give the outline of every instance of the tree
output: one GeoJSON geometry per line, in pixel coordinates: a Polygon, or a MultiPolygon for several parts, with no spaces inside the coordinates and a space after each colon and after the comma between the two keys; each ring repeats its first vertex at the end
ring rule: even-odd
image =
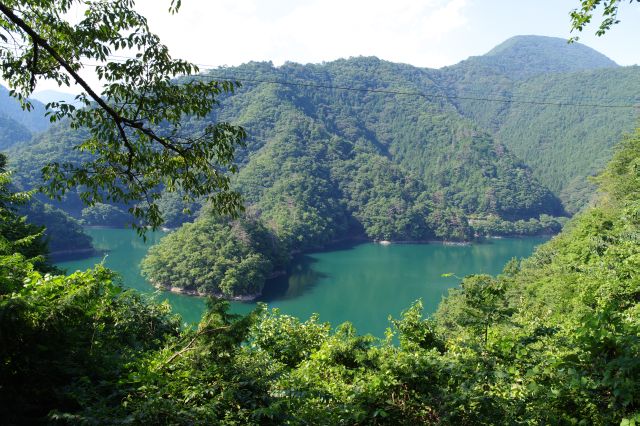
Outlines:
{"type": "MultiPolygon", "coordinates": [[[[209,125],[198,131],[181,128],[181,121],[188,116],[205,117],[217,102],[217,96],[233,92],[238,82],[221,82],[188,76],[198,73],[197,65],[171,57],[168,50],[149,29],[145,18],[134,10],[134,0],[0,0],[0,38],[4,44],[0,49],[1,75],[11,87],[10,94],[19,100],[25,109],[31,108],[28,98],[40,80],[47,79],[66,86],[77,83],[83,90],[76,98],[81,107],[62,102],[53,102],[46,105],[51,121],[68,120],[72,129],[87,128],[91,136],[75,148],[92,154],[91,160],[84,163],[51,163],[43,169],[44,186],[40,188],[50,195],[59,197],[72,187],[82,186],[82,200],[89,205],[105,201],[122,202],[130,206],[129,210],[139,222],[138,226],[150,225],[156,227],[163,222],[157,202],[163,191],[182,191],[186,202],[206,195],[219,212],[234,214],[241,208],[239,195],[229,188],[229,172],[235,172],[234,148],[244,143],[245,131],[240,127],[223,122],[209,125]],[[79,74],[90,62],[96,62],[95,74],[103,87],[100,94],[79,74]],[[75,24],[65,18],[73,8],[84,10],[84,16],[75,24]],[[127,54],[126,60],[114,60],[112,55],[117,52],[127,54]]],[[[170,13],[178,12],[181,0],[171,0],[170,13]]]]}
{"type": "MultiPolygon", "coordinates": [[[[620,22],[618,18],[619,7],[623,0],[581,0],[579,8],[575,9],[570,12],[571,24],[571,30],[581,32],[591,21],[597,8],[602,6],[602,20],[595,34],[602,37],[612,26],[620,22]]],[[[577,41],[579,37],[572,37],[569,41],[577,41]]],[[[634,2],[640,2],[640,0],[629,0],[630,4],[634,2]]]]}
{"type": "Polygon", "coordinates": [[[6,156],[0,153],[0,295],[19,285],[24,271],[20,264],[28,261],[41,270],[49,270],[45,262],[47,251],[47,245],[43,238],[44,229],[26,222],[26,218],[19,216],[16,212],[16,207],[26,203],[30,197],[29,193],[13,191],[11,187],[10,173],[6,169],[6,156]],[[23,271],[18,274],[18,270],[23,271]]]}

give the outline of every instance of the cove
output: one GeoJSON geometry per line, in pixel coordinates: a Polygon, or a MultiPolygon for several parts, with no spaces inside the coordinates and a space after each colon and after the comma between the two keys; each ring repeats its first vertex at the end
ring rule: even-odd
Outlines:
{"type": "MultiPolygon", "coordinates": [[[[268,303],[270,308],[278,308],[283,313],[305,319],[315,312],[319,314],[321,321],[329,321],[334,327],[346,321],[352,322],[360,334],[369,333],[382,337],[389,324],[388,316],[397,317],[417,299],[422,299],[426,313],[433,313],[447,290],[458,285],[459,279],[442,277],[443,273],[453,273],[460,277],[475,273],[497,274],[512,257],[520,258],[529,256],[537,245],[545,241],[549,237],[497,238],[470,245],[418,244],[399,244],[383,245],[371,243],[334,247],[326,251],[301,255],[295,258],[287,275],[269,281],[260,301],[268,303]]],[[[87,232],[93,239],[94,247],[104,254],[86,259],[55,263],[69,272],[88,269],[101,262],[121,275],[123,285],[170,302],[175,312],[179,313],[187,323],[198,322],[205,308],[205,299],[196,297],[157,291],[140,275],[139,264],[151,245],[157,243],[165,233],[149,231],[146,243],[131,229],[88,228],[87,232]]],[[[247,314],[257,303],[232,302],[232,311],[247,314]]]]}

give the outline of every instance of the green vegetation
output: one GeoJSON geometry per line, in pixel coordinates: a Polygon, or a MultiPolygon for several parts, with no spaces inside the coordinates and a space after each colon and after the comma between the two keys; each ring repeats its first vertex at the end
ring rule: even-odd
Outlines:
{"type": "MultiPolygon", "coordinates": [[[[638,319],[640,252],[638,219],[640,131],[625,140],[598,181],[602,191],[597,205],[569,222],[561,234],[539,248],[530,259],[510,261],[500,276],[468,276],[443,302],[433,319],[424,319],[419,301],[394,320],[385,339],[359,335],[348,322],[334,329],[314,316],[304,321],[262,307],[244,318],[229,314],[226,302],[212,300],[208,311],[197,328],[180,329],[165,305],[157,305],[114,286],[112,274],[102,268],[65,277],[41,274],[23,254],[0,254],[3,281],[0,297],[0,351],[2,355],[0,399],[3,418],[11,422],[67,422],[157,424],[167,423],[284,424],[366,424],[616,424],[637,418],[640,408],[640,323],[638,319]]],[[[166,237],[184,240],[184,253],[226,247],[240,256],[233,266],[275,248],[269,232],[254,221],[221,220],[206,210],[197,221],[166,237]],[[238,247],[237,239],[207,240],[189,228],[206,226],[218,229],[205,235],[245,235],[244,241],[261,238],[261,243],[238,247]],[[262,253],[248,251],[248,247],[264,247],[262,253]]],[[[235,270],[232,274],[240,283],[244,272],[235,270]]],[[[3,201],[14,196],[4,190],[3,201]]],[[[227,265],[217,259],[220,271],[227,265]]]]}
{"type": "MultiPolygon", "coordinates": [[[[187,117],[203,118],[217,103],[217,97],[232,92],[238,84],[227,81],[193,81],[183,84],[175,84],[174,78],[195,74],[199,70],[194,64],[171,57],[167,48],[148,27],[146,18],[137,12],[132,0],[97,1],[9,0],[0,3],[0,27],[5,41],[10,40],[21,48],[2,48],[0,74],[11,88],[10,94],[19,100],[24,109],[31,110],[35,104],[27,99],[34,91],[40,78],[51,80],[61,86],[78,85],[82,91],[76,98],[78,105],[55,101],[46,105],[51,122],[64,121],[74,130],[83,129],[88,136],[72,147],[85,154],[84,161],[47,162],[42,170],[45,190],[50,196],[60,196],[72,189],[79,192],[84,204],[111,202],[127,205],[136,222],[132,224],[142,233],[148,224],[154,228],[163,223],[157,201],[164,191],[171,192],[179,190],[191,201],[202,197],[215,202],[221,213],[234,214],[241,208],[238,194],[229,190],[230,173],[235,172],[234,149],[242,145],[246,134],[242,128],[223,122],[214,122],[183,133],[182,126],[187,117]],[[99,94],[78,72],[87,60],[96,62],[94,76],[103,90],[99,94]],[[76,23],[64,18],[77,7],[84,10],[76,23]],[[124,51],[131,57],[124,61],[111,61],[112,54],[124,51]]],[[[179,9],[181,0],[171,0],[169,9],[173,14],[179,9]]]]}
{"type": "Polygon", "coordinates": [[[81,213],[82,223],[88,225],[122,227],[128,224],[130,220],[129,214],[117,207],[113,205],[98,203],[94,204],[94,205],[84,208],[81,213]]]}
{"type": "MultiPolygon", "coordinates": [[[[561,234],[543,246],[530,259],[510,261],[500,276],[470,275],[443,302],[433,319],[424,318],[420,301],[391,322],[385,339],[359,335],[348,322],[333,329],[314,316],[304,321],[262,307],[244,317],[228,313],[228,303],[214,298],[197,328],[183,328],[168,307],[121,289],[112,273],[101,267],[64,277],[47,265],[43,228],[29,224],[15,210],[30,197],[12,189],[3,154],[0,158],[0,414],[6,423],[131,424],[597,424],[634,424],[640,421],[640,176],[640,130],[624,140],[598,180],[602,192],[596,206],[574,217],[561,234]]],[[[216,95],[231,91],[232,84],[170,84],[170,76],[195,71],[192,65],[172,60],[129,1],[89,2],[79,26],[58,24],[75,1],[30,0],[0,2],[1,28],[30,47],[23,50],[3,50],[3,76],[18,87],[18,99],[31,92],[38,74],[66,84],[84,56],[102,61],[113,51],[136,48],[144,52],[134,60],[100,66],[99,72],[109,83],[105,90],[107,103],[91,91],[80,99],[89,107],[91,98],[99,108],[60,108],[55,118],[69,117],[73,128],[86,124],[92,136],[79,144],[89,161],[45,169],[53,190],[66,190],[85,183],[80,197],[93,203],[107,199],[130,205],[151,189],[151,205],[129,207],[136,217],[157,226],[160,218],[156,196],[162,191],[183,190],[185,204],[217,189],[213,204],[154,248],[144,263],[145,273],[157,283],[233,297],[259,291],[266,277],[286,261],[287,252],[321,245],[345,233],[360,231],[372,238],[466,238],[472,231],[505,232],[511,225],[518,232],[555,227],[551,214],[562,213],[557,199],[499,142],[456,113],[456,105],[400,96],[392,102],[371,92],[332,93],[260,84],[224,101],[230,107],[205,119],[216,95]],[[259,127],[240,156],[243,167],[235,182],[211,164],[232,168],[233,147],[245,137],[240,127],[206,124],[217,115],[231,114],[244,125],[259,127]],[[178,132],[183,115],[191,115],[197,139],[165,139],[160,122],[178,132]],[[240,219],[219,217],[238,208],[231,183],[247,194],[247,215],[240,219]],[[53,37],[58,53],[35,32],[34,28],[53,37]],[[172,152],[183,142],[195,152],[172,152]],[[150,114],[146,123],[137,121],[140,110],[150,114]],[[89,179],[90,171],[101,174],[94,184],[89,179]],[[158,143],[170,152],[155,150],[158,143]]],[[[436,74],[367,58],[316,66],[248,64],[243,69],[272,78],[310,78],[340,86],[345,80],[360,87],[447,93],[431,80],[436,74]],[[387,79],[365,78],[373,71],[387,79]]],[[[617,0],[584,0],[572,16],[574,29],[581,30],[601,2],[605,8],[600,34],[616,22],[617,0]]],[[[581,175],[569,173],[562,182],[582,189],[581,175]]],[[[496,112],[495,130],[506,131],[502,119],[514,111],[496,112]]],[[[595,157],[585,148],[585,166],[594,166],[595,157]]],[[[504,55],[512,44],[491,54],[504,55]]],[[[540,83],[536,76],[523,84],[540,83]]]]}
{"type": "Polygon", "coordinates": [[[218,218],[211,213],[204,213],[196,222],[187,224],[164,238],[161,244],[152,247],[141,265],[142,272],[150,282],[161,288],[177,288],[188,292],[213,295],[228,298],[254,297],[261,293],[265,280],[275,272],[281,270],[283,266],[282,253],[277,240],[261,223],[248,218],[236,220],[218,218]]]}
{"type": "Polygon", "coordinates": [[[54,207],[49,204],[39,202],[36,200],[31,200],[27,205],[17,211],[24,216],[28,222],[44,227],[44,234],[51,257],[56,258],[82,257],[94,253],[90,238],[83,230],[79,222],[71,217],[63,211],[54,207]]]}
{"type": "MultiPolygon", "coordinates": [[[[276,68],[267,63],[251,63],[238,67],[211,71],[210,75],[304,83],[452,96],[446,99],[246,82],[233,96],[221,96],[221,108],[203,117],[185,116],[183,128],[196,134],[217,121],[240,123],[249,133],[245,148],[238,148],[235,158],[243,175],[231,180],[231,186],[253,204],[265,195],[259,176],[273,182],[278,179],[279,164],[271,165],[270,161],[290,163],[289,169],[306,170],[311,159],[328,163],[312,167],[308,173],[331,182],[321,197],[339,217],[325,217],[329,224],[319,225],[314,232],[324,228],[324,235],[313,239],[327,242],[345,226],[353,228],[352,215],[369,237],[398,239],[469,238],[474,232],[466,229],[465,220],[495,216],[510,221],[537,219],[542,214],[561,217],[563,209],[573,214],[586,205],[594,189],[585,179],[601,170],[611,156],[611,146],[636,123],[632,109],[580,107],[475,101],[455,96],[592,104],[596,98],[605,104],[611,99],[623,104],[636,102],[628,96],[639,80],[637,67],[619,67],[602,55],[580,44],[567,45],[563,39],[522,35],[511,39],[486,54],[440,70],[429,70],[367,58],[355,58],[318,65],[287,64],[276,68]],[[393,167],[393,176],[410,183],[402,195],[369,202],[353,192],[349,180],[363,163],[371,161],[367,168],[393,167]],[[434,212],[430,226],[405,218],[434,212]],[[453,215],[457,224],[451,232],[446,222],[433,222],[453,215]],[[258,165],[267,167],[270,172],[252,172],[258,165]],[[413,225],[411,235],[401,229],[409,222],[413,225]],[[384,222],[369,226],[365,225],[375,220],[384,222]],[[296,144],[296,150],[282,146],[296,144]]],[[[40,171],[48,162],[85,164],[94,160],[87,152],[71,150],[85,141],[89,134],[79,134],[62,125],[11,151],[12,157],[22,159],[16,166],[18,179],[26,189],[40,186],[40,171]]],[[[204,199],[190,197],[180,187],[157,188],[167,198],[154,201],[171,228],[194,219],[204,199]]],[[[77,189],[69,188],[62,202],[55,204],[79,219],[83,206],[77,189]]],[[[115,203],[119,210],[135,209],[136,203],[115,203]]],[[[266,206],[267,221],[276,222],[270,206],[266,206]]],[[[106,199],[106,193],[98,190],[99,198],[106,199]]]]}
{"type": "Polygon", "coordinates": [[[30,132],[25,127],[8,117],[0,115],[0,150],[4,150],[15,144],[22,144],[30,140],[32,136],[30,132]]]}
{"type": "Polygon", "coordinates": [[[18,206],[24,205],[29,200],[29,193],[17,192],[11,186],[10,174],[6,169],[6,158],[5,154],[0,154],[0,256],[4,259],[0,263],[2,291],[11,290],[24,274],[12,272],[18,262],[27,261],[31,264],[45,269],[46,251],[46,244],[43,238],[43,228],[27,222],[25,217],[18,215],[16,211],[18,206]]]}
{"type": "Polygon", "coordinates": [[[505,221],[495,216],[479,219],[474,219],[470,221],[476,234],[480,236],[503,236],[524,235],[547,234],[556,234],[562,229],[562,225],[566,222],[567,218],[555,218],[543,214],[538,219],[520,220],[513,222],[505,221]]]}
{"type": "Polygon", "coordinates": [[[471,58],[453,66],[444,68],[434,73],[434,79],[452,96],[462,96],[453,101],[461,113],[492,133],[496,138],[529,166],[538,180],[562,199],[563,205],[569,213],[574,214],[586,205],[593,194],[593,186],[588,184],[586,178],[600,172],[611,157],[611,150],[625,132],[632,131],[638,119],[633,108],[616,108],[611,105],[635,105],[638,98],[632,95],[640,90],[639,67],[620,67],[600,53],[580,44],[567,44],[565,39],[534,36],[517,36],[504,42],[485,55],[471,58]],[[528,102],[491,102],[467,98],[485,98],[528,102]],[[555,105],[559,104],[583,104],[587,106],[555,105]]]}

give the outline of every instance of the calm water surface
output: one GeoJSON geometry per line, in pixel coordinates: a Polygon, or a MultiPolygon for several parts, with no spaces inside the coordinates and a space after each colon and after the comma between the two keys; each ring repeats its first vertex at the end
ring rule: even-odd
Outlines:
{"type": "MultiPolygon", "coordinates": [[[[295,259],[288,275],[267,282],[263,301],[287,314],[307,318],[314,312],[320,313],[320,320],[332,322],[333,327],[345,321],[351,321],[360,333],[370,333],[381,336],[388,325],[388,315],[396,317],[420,297],[427,313],[433,312],[447,290],[460,284],[457,278],[443,278],[441,274],[451,272],[458,276],[476,273],[498,274],[511,257],[525,257],[531,254],[535,246],[547,240],[544,236],[519,239],[498,239],[479,244],[456,246],[437,244],[394,244],[387,246],[371,243],[335,248],[329,251],[304,255],[295,259]]],[[[159,298],[168,300],[186,322],[198,322],[205,307],[205,299],[156,291],[140,274],[139,265],[149,246],[158,242],[164,233],[148,233],[146,244],[130,229],[90,228],[86,230],[92,238],[97,249],[103,251],[103,255],[77,261],[61,262],[57,264],[68,271],[83,270],[103,261],[106,266],[116,271],[122,276],[124,285],[146,293],[156,293],[159,298]]],[[[233,312],[246,313],[255,307],[255,303],[232,302],[233,312]]]]}

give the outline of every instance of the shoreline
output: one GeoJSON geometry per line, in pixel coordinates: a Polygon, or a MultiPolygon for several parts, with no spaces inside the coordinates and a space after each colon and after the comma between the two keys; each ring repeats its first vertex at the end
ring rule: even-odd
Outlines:
{"type": "MultiPolygon", "coordinates": [[[[469,246],[473,244],[481,244],[491,241],[482,241],[495,239],[512,238],[550,237],[556,234],[548,233],[547,234],[495,236],[489,235],[475,238],[471,240],[467,241],[427,240],[382,240],[369,238],[364,235],[353,235],[333,240],[322,246],[315,247],[302,251],[297,250],[289,253],[290,259],[302,255],[339,249],[341,245],[349,244],[354,246],[364,243],[371,243],[386,246],[394,244],[439,244],[447,246],[469,246]]],[[[221,293],[210,293],[169,285],[158,284],[151,281],[147,280],[153,287],[159,290],[187,296],[204,297],[214,297],[230,301],[249,302],[254,301],[262,296],[263,292],[237,296],[229,297],[221,293]]],[[[90,249],[71,250],[63,252],[55,252],[59,256],[62,254],[73,256],[77,259],[94,256],[100,254],[100,250],[90,249]]],[[[269,281],[287,274],[287,270],[282,270],[273,271],[264,281],[269,281]]],[[[116,229],[124,229],[119,227],[97,226],[92,226],[89,228],[116,229]]]]}
{"type": "Polygon", "coordinates": [[[262,295],[262,292],[258,293],[250,294],[246,295],[229,297],[220,293],[207,293],[192,289],[187,289],[179,287],[171,286],[167,286],[159,284],[149,281],[150,284],[155,288],[162,291],[189,296],[202,297],[213,297],[217,298],[231,301],[248,302],[254,301],[262,295]]]}

